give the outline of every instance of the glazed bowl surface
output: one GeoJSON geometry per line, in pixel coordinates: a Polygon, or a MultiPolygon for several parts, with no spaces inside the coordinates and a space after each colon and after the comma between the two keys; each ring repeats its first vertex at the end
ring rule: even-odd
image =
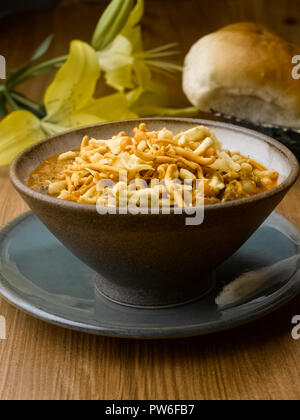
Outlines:
{"type": "Polygon", "coordinates": [[[31,147],[21,154],[12,164],[10,174],[15,187],[32,210],[56,237],[79,258],[95,270],[95,283],[98,291],[114,301],[128,305],[144,307],[159,307],[180,304],[198,298],[212,287],[214,279],[213,273],[216,268],[238,250],[260,226],[285,196],[296,181],[299,171],[298,161],[290,150],[275,140],[256,132],[229,124],[202,120],[161,118],[113,122],[80,129],[50,138],[31,147]],[[279,185],[275,189],[250,198],[212,205],[205,206],[203,223],[199,225],[186,225],[187,214],[177,214],[173,211],[169,214],[99,214],[95,206],[64,201],[36,192],[27,186],[30,173],[45,159],[63,152],[79,148],[84,135],[107,140],[120,131],[131,132],[140,122],[146,122],[149,130],[159,130],[165,127],[176,133],[186,130],[198,125],[205,125],[212,128],[225,149],[237,150],[280,174],[279,185]]]}

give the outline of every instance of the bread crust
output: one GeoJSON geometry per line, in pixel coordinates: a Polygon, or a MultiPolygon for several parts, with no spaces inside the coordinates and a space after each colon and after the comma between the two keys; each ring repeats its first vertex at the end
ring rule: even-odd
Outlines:
{"type": "Polygon", "coordinates": [[[300,80],[293,79],[292,72],[296,64],[292,63],[293,57],[300,55],[300,47],[284,40],[261,25],[250,23],[238,23],[226,27],[201,39],[192,47],[185,60],[183,83],[184,92],[192,103],[201,110],[208,112],[212,110],[248,120],[257,124],[270,124],[296,128],[300,128],[300,80]]]}

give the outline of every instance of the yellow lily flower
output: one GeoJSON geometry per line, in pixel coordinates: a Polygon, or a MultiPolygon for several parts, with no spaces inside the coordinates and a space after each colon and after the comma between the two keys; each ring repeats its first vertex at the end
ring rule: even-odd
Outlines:
{"type": "Polygon", "coordinates": [[[0,122],[0,166],[8,164],[20,152],[27,147],[49,136],[74,128],[116,119],[137,118],[136,114],[130,110],[125,95],[118,93],[97,99],[93,98],[100,73],[100,68],[98,58],[94,49],[86,43],[79,41],[72,41],[70,49],[70,53],[66,62],[57,73],[54,80],[47,90],[44,99],[44,103],[47,114],[41,121],[35,115],[27,111],[14,111],[0,122]]]}
{"type": "Polygon", "coordinates": [[[150,68],[144,63],[144,57],[139,57],[139,54],[143,52],[143,45],[141,28],[140,23],[144,13],[144,0],[137,0],[137,4],[131,13],[125,26],[119,35],[104,49],[98,52],[98,57],[101,69],[105,72],[105,78],[108,85],[121,92],[127,89],[133,89],[139,87],[143,88],[149,85],[152,79],[150,68]]]}
{"type": "Polygon", "coordinates": [[[169,44],[144,52],[141,25],[140,25],[144,12],[144,0],[137,0],[136,5],[130,14],[127,22],[121,32],[108,46],[97,53],[100,66],[104,73],[106,83],[118,91],[126,94],[127,99],[133,111],[137,112],[139,116],[160,116],[158,115],[170,116],[195,115],[195,109],[188,108],[182,109],[175,109],[169,108],[168,93],[163,84],[154,80],[152,76],[152,70],[161,73],[167,74],[177,71],[182,71],[181,67],[164,59],[177,54],[173,49],[177,44],[169,44]]]}

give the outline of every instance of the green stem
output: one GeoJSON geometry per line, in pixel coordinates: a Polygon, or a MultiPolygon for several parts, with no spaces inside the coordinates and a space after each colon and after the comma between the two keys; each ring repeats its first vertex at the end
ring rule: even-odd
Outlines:
{"type": "Polygon", "coordinates": [[[22,95],[17,92],[14,91],[10,93],[15,102],[23,106],[33,112],[39,117],[41,118],[45,116],[45,111],[43,105],[36,102],[22,95]]]}
{"type": "MultiPolygon", "coordinates": [[[[0,97],[0,120],[8,114],[8,111],[6,107],[6,98],[4,94],[4,92],[1,88],[0,97]]],[[[1,85],[0,87],[2,87],[1,85]]]]}
{"type": "Polygon", "coordinates": [[[4,95],[7,102],[13,109],[17,111],[18,110],[22,110],[22,109],[15,101],[12,97],[10,92],[5,85],[4,91],[4,95]]]}

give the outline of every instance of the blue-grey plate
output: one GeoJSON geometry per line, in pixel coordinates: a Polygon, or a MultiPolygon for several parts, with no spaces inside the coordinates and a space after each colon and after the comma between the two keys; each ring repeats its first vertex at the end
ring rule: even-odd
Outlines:
{"type": "Polygon", "coordinates": [[[150,339],[184,337],[212,333],[242,325],[268,314],[292,299],[300,290],[300,274],[297,255],[299,251],[300,235],[297,229],[283,217],[274,213],[268,220],[235,255],[217,270],[216,287],[205,297],[198,301],[177,308],[157,309],[138,309],[126,307],[110,302],[95,291],[94,282],[95,273],[69,252],[46,228],[32,213],[26,213],[5,227],[0,234],[0,293],[10,302],[19,308],[40,319],[60,326],[95,334],[131,338],[146,338],[150,339]],[[221,309],[215,303],[215,298],[226,285],[245,272],[276,264],[281,261],[285,262],[276,265],[266,287],[252,296],[221,309]]]}

